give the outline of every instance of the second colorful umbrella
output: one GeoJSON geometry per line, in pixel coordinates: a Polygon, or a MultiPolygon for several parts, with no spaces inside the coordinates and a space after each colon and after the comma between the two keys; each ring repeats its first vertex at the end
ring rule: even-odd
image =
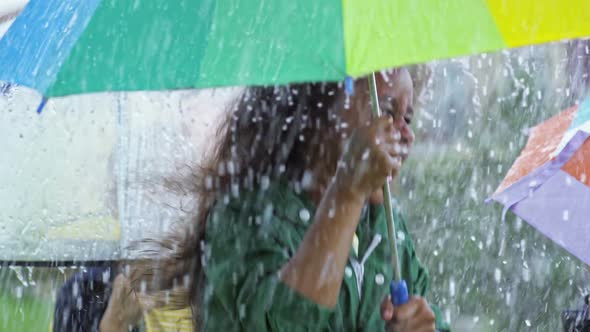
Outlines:
{"type": "Polygon", "coordinates": [[[590,265],[590,184],[590,97],[582,104],[565,111],[551,118],[531,129],[528,143],[507,174],[504,180],[491,198],[504,205],[507,210],[511,210],[555,242],[586,263],[590,265]]]}

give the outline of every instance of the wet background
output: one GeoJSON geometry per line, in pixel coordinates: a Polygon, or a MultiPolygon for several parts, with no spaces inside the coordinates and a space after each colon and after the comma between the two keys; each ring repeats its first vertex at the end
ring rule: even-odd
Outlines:
{"type": "MultiPolygon", "coordinates": [[[[590,271],[588,267],[510,213],[502,223],[502,208],[496,204],[487,205],[483,202],[496,188],[526,142],[528,128],[578,102],[589,92],[590,40],[579,40],[433,62],[427,65],[432,73],[413,124],[418,142],[394,188],[416,242],[419,258],[429,267],[432,280],[430,301],[441,303],[446,317],[458,331],[557,331],[561,328],[560,315],[562,310],[576,307],[582,294],[590,290],[590,271]]],[[[108,93],[62,98],[51,100],[40,115],[35,112],[41,97],[25,88],[4,87],[0,103],[0,262],[0,331],[46,331],[52,317],[55,292],[66,278],[92,261],[128,257],[124,248],[134,240],[161,234],[174,224],[192,201],[163,187],[163,180],[198,162],[207,148],[213,129],[227,102],[239,92],[240,88],[164,92],[108,93]],[[51,263],[51,267],[16,266],[14,262],[51,263]],[[74,266],[65,262],[78,261],[74,266]]]]}

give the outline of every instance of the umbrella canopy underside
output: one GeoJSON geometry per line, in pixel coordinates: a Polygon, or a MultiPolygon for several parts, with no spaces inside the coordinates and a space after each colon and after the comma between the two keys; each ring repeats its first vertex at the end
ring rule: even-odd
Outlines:
{"type": "Polygon", "coordinates": [[[305,0],[293,2],[267,1],[254,5],[248,0],[145,1],[48,0],[30,2],[0,43],[0,64],[0,79],[34,88],[49,97],[101,91],[159,90],[224,86],[279,84],[301,81],[341,80],[348,76],[358,77],[376,70],[432,60],[590,35],[590,1],[572,0],[566,3],[549,0],[504,1],[500,0],[447,1],[427,0],[398,1],[378,0],[305,0]]]}

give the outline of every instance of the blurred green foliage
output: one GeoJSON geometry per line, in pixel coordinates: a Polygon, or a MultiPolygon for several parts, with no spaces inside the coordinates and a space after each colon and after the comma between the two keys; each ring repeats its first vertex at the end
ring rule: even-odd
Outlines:
{"type": "Polygon", "coordinates": [[[53,305],[52,301],[45,300],[37,297],[29,296],[19,298],[9,294],[0,294],[0,331],[48,331],[53,313],[53,305]]]}
{"type": "Polygon", "coordinates": [[[27,332],[48,331],[52,321],[54,306],[54,292],[56,288],[64,279],[65,275],[55,268],[17,269],[2,266],[0,269],[0,332],[7,332],[20,331],[27,332]]]}

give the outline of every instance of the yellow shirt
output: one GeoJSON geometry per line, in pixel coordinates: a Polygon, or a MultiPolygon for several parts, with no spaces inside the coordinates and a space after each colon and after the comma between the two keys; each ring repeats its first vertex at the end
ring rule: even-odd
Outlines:
{"type": "MultiPolygon", "coordinates": [[[[192,332],[192,313],[190,308],[184,308],[186,309],[176,310],[154,309],[148,312],[145,316],[146,332],[192,332]]],[[[357,235],[355,232],[353,239],[352,247],[356,255],[358,255],[359,240],[357,235]]]]}
{"type": "Polygon", "coordinates": [[[192,332],[193,330],[192,313],[190,307],[178,310],[154,309],[146,314],[144,318],[147,332],[192,332]]]}
{"type": "MultiPolygon", "coordinates": [[[[192,313],[190,307],[178,310],[154,309],[148,312],[145,317],[146,332],[193,332],[192,319],[192,313]]],[[[49,325],[48,332],[53,332],[53,320],[51,320],[49,325]]]]}

